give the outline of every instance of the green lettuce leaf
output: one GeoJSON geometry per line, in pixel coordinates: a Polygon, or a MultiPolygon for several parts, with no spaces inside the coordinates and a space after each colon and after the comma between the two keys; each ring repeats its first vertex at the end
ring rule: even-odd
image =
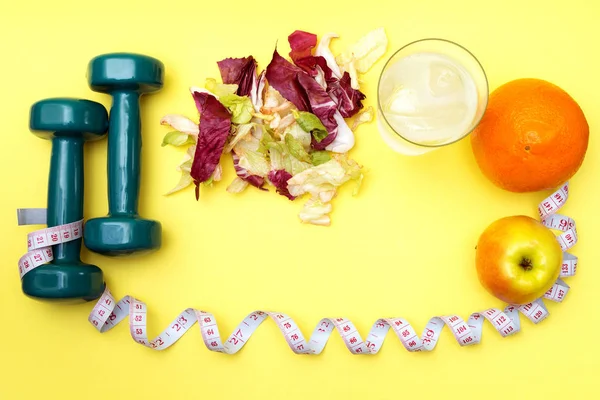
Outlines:
{"type": "Polygon", "coordinates": [[[217,83],[216,79],[211,78],[207,78],[205,82],[205,88],[213,94],[220,100],[220,97],[232,94],[235,94],[238,88],[238,84],[227,84],[217,83]]]}
{"type": "Polygon", "coordinates": [[[254,113],[254,109],[252,103],[251,98],[247,96],[239,96],[235,94],[226,94],[226,95],[219,97],[219,101],[229,110],[232,115],[231,119],[232,123],[237,124],[246,124],[251,120],[254,113]]]}
{"type": "Polygon", "coordinates": [[[290,135],[294,137],[297,141],[301,143],[305,150],[310,151],[311,147],[311,134],[303,130],[299,125],[299,124],[294,122],[284,130],[283,135],[290,135]]]}
{"type": "Polygon", "coordinates": [[[233,150],[237,155],[241,156],[247,151],[252,151],[261,153],[265,156],[267,153],[266,148],[262,145],[262,141],[250,134],[245,136],[244,140],[239,140],[235,146],[234,146],[233,150]]]}
{"type": "Polygon", "coordinates": [[[163,147],[167,145],[180,146],[192,144],[196,143],[194,136],[190,134],[182,132],[176,131],[172,131],[167,133],[163,139],[161,146],[163,147]]]}
{"type": "Polygon", "coordinates": [[[196,145],[191,145],[187,150],[183,158],[180,162],[180,163],[176,168],[177,171],[186,171],[191,173],[191,168],[193,164],[193,160],[195,153],[196,149],[196,145]]]}
{"type": "Polygon", "coordinates": [[[288,181],[288,189],[293,196],[298,197],[306,193],[310,193],[313,197],[317,197],[322,201],[329,201],[325,198],[331,199],[335,193],[335,189],[348,181],[350,177],[345,168],[336,160],[334,159],[317,166],[314,166],[295,175],[288,181]]]}
{"type": "Polygon", "coordinates": [[[269,115],[258,112],[254,112],[253,115],[253,117],[269,122],[273,121],[274,117],[273,115],[269,115]]]}
{"type": "Polygon", "coordinates": [[[284,138],[285,144],[288,149],[290,154],[297,159],[301,161],[309,163],[311,162],[311,158],[304,148],[303,145],[290,134],[286,134],[284,138]]]}
{"type": "Polygon", "coordinates": [[[263,125],[264,126],[261,126],[262,130],[261,145],[262,145],[266,148],[269,143],[274,142],[274,130],[272,129],[267,125],[263,125]]]}
{"type": "Polygon", "coordinates": [[[314,225],[329,226],[331,222],[331,220],[328,214],[332,211],[332,204],[325,202],[313,197],[305,203],[303,208],[299,214],[300,220],[304,223],[309,223],[314,225]]]}
{"type": "Polygon", "coordinates": [[[279,170],[284,169],[291,173],[289,169],[286,168],[286,166],[283,155],[284,152],[282,147],[280,145],[270,141],[269,150],[269,157],[271,168],[271,170],[279,170]]]}
{"type": "Polygon", "coordinates": [[[180,180],[177,185],[170,190],[164,195],[169,195],[182,190],[188,187],[194,181],[191,177],[191,169],[196,146],[192,145],[187,149],[186,153],[180,163],[176,168],[177,171],[181,172],[181,176],[180,180]]]}
{"type": "Polygon", "coordinates": [[[267,144],[269,151],[269,157],[272,170],[277,170],[284,169],[292,175],[295,175],[313,166],[310,163],[300,160],[293,156],[285,142],[278,142],[272,141],[267,144]]]}
{"type": "Polygon", "coordinates": [[[355,161],[351,159],[349,159],[347,154],[335,154],[334,156],[335,160],[339,162],[342,167],[346,172],[350,179],[356,183],[353,193],[354,196],[358,194],[364,177],[364,172],[362,166],[355,161]]]}
{"type": "Polygon", "coordinates": [[[348,160],[347,157],[338,157],[317,166],[314,166],[295,175],[287,181],[289,193],[295,197],[299,197],[307,193],[311,196],[305,205],[299,216],[303,222],[319,225],[329,225],[331,220],[327,214],[331,211],[331,204],[328,204],[335,196],[339,187],[352,179],[358,182],[362,181],[362,176],[361,167],[352,160],[348,160]]]}
{"type": "Polygon", "coordinates": [[[286,168],[285,168],[290,174],[295,175],[304,171],[313,166],[309,163],[301,161],[290,155],[286,156],[284,160],[286,164],[286,168]]]}
{"type": "Polygon", "coordinates": [[[267,161],[265,155],[257,151],[247,150],[238,156],[240,156],[239,162],[239,166],[247,170],[250,175],[256,175],[262,177],[266,177],[270,171],[269,163],[267,161]]]}
{"type": "Polygon", "coordinates": [[[306,132],[311,133],[317,142],[319,142],[328,136],[328,132],[320,120],[317,116],[309,112],[303,111],[292,110],[295,119],[299,126],[306,132]]]}
{"type": "Polygon", "coordinates": [[[384,28],[380,27],[369,32],[353,44],[346,49],[335,58],[336,63],[344,70],[348,72],[351,77],[351,87],[359,90],[358,73],[366,73],[385,53],[387,49],[388,41],[384,28]]]}
{"type": "Polygon", "coordinates": [[[373,108],[374,107],[370,106],[358,113],[355,118],[352,127],[353,132],[360,124],[367,123],[372,121],[374,117],[374,113],[373,108]]]}
{"type": "Polygon", "coordinates": [[[231,139],[228,144],[225,148],[224,152],[229,153],[236,146],[239,141],[244,139],[251,132],[252,128],[254,128],[256,124],[252,123],[245,124],[241,124],[233,127],[233,131],[234,135],[231,139]]]}
{"type": "Polygon", "coordinates": [[[168,114],[162,117],[159,124],[169,126],[175,130],[181,132],[190,134],[197,138],[199,131],[199,125],[185,116],[177,114],[168,114]]]}
{"type": "Polygon", "coordinates": [[[182,171],[180,180],[177,185],[170,190],[165,194],[167,196],[182,190],[188,187],[188,186],[192,184],[193,180],[188,171],[182,171]]]}
{"type": "Polygon", "coordinates": [[[249,183],[239,177],[236,177],[227,188],[226,191],[230,193],[240,193],[246,189],[248,187],[249,183]]]}
{"type": "Polygon", "coordinates": [[[331,157],[328,151],[315,151],[310,154],[311,158],[311,163],[315,166],[317,166],[325,163],[331,160],[331,157]]]}
{"type": "Polygon", "coordinates": [[[192,158],[188,160],[181,163],[181,164],[177,166],[177,170],[179,171],[191,173],[191,169],[193,162],[192,158]]]}

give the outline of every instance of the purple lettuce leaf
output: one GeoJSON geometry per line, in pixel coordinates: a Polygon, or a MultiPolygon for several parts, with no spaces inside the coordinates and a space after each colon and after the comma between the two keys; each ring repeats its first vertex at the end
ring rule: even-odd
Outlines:
{"type": "Polygon", "coordinates": [[[297,66],[312,76],[317,76],[316,64],[317,66],[316,59],[312,54],[312,50],[316,47],[317,41],[317,35],[299,30],[297,30],[288,36],[288,41],[291,48],[290,57],[296,66],[297,66]]]}
{"type": "Polygon", "coordinates": [[[266,78],[270,86],[274,88],[286,99],[295,105],[301,111],[310,111],[310,107],[308,99],[304,90],[298,81],[297,77],[299,73],[305,73],[300,69],[279,55],[275,49],[271,62],[266,69],[266,78]]]}
{"type": "Polygon", "coordinates": [[[322,87],[318,84],[316,80],[298,67],[281,57],[275,49],[271,63],[267,66],[266,73],[266,77],[270,85],[280,93],[285,98],[291,102],[301,111],[311,112],[317,116],[328,131],[329,135],[318,143],[313,137],[312,146],[318,150],[322,150],[334,140],[337,134],[337,123],[333,117],[337,108],[336,104],[322,87]]]}
{"type": "Polygon", "coordinates": [[[231,116],[227,109],[211,94],[203,92],[193,92],[193,97],[200,116],[199,133],[196,149],[191,168],[190,174],[193,179],[196,186],[196,200],[199,196],[199,184],[208,180],[212,175],[220,161],[226,141],[230,131],[231,121],[231,116]]]}
{"type": "Polygon", "coordinates": [[[345,71],[341,79],[334,78],[329,82],[327,84],[327,92],[336,103],[339,111],[343,118],[347,118],[351,117],[359,112],[363,107],[362,101],[367,97],[359,90],[353,89],[351,86],[351,79],[348,72],[345,71]]]}
{"type": "Polygon", "coordinates": [[[270,171],[268,176],[269,180],[276,188],[276,192],[286,197],[291,200],[294,200],[296,197],[290,194],[288,187],[288,180],[292,178],[292,176],[288,171],[281,169],[283,170],[276,170],[270,171]]]}
{"type": "Polygon", "coordinates": [[[248,171],[244,168],[239,165],[240,157],[232,151],[232,156],[235,170],[238,177],[261,190],[268,191],[267,189],[263,187],[265,183],[265,179],[263,177],[256,175],[250,175],[248,171]]]}
{"type": "Polygon", "coordinates": [[[308,96],[312,114],[317,116],[323,125],[327,130],[329,134],[318,143],[313,136],[311,146],[317,150],[324,150],[328,145],[334,141],[337,135],[338,125],[334,117],[337,109],[337,105],[327,93],[317,82],[315,79],[303,73],[298,75],[298,80],[308,96]]]}
{"type": "Polygon", "coordinates": [[[323,72],[326,84],[326,91],[336,103],[342,117],[349,118],[358,113],[363,107],[362,101],[366,98],[364,93],[351,87],[351,79],[348,72],[345,71],[341,79],[337,78],[327,64],[325,58],[318,56],[316,59],[316,64],[323,72]]]}
{"type": "Polygon", "coordinates": [[[257,65],[256,60],[251,56],[241,58],[227,58],[217,62],[221,77],[224,84],[238,84],[238,89],[235,93],[240,96],[249,96],[252,89],[253,82],[256,78],[256,71],[257,65]]]}
{"type": "Polygon", "coordinates": [[[328,85],[332,82],[336,81],[337,79],[330,67],[327,64],[327,62],[324,57],[320,56],[316,56],[318,57],[315,57],[316,61],[316,66],[317,66],[323,71],[325,80],[327,85],[328,85]]]}
{"type": "Polygon", "coordinates": [[[342,117],[347,118],[351,117],[360,111],[363,107],[362,102],[366,97],[363,93],[351,87],[351,81],[350,76],[346,71],[343,75],[341,79],[337,78],[330,69],[324,57],[320,56],[312,56],[312,50],[317,46],[317,36],[314,34],[297,30],[287,37],[291,48],[290,57],[295,65],[314,77],[318,74],[317,66],[322,70],[326,84],[326,91],[336,103],[342,117]]]}

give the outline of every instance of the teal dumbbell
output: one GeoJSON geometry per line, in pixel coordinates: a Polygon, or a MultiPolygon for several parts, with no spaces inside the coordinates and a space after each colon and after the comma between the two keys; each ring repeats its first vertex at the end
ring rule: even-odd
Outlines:
{"type": "MultiPolygon", "coordinates": [[[[84,141],[103,139],[108,127],[108,115],[106,109],[101,104],[87,100],[68,98],[54,98],[40,101],[32,106],[30,112],[30,130],[38,137],[52,141],[52,149],[48,187],[47,208],[47,226],[52,227],[83,220],[84,174],[83,151],[84,141]]],[[[105,286],[102,271],[99,267],[81,262],[80,253],[82,238],[76,240],[53,246],[54,260],[31,271],[24,276],[22,282],[22,291],[30,297],[56,300],[75,299],[92,300],[101,296],[105,286]]]]}
{"type": "Polygon", "coordinates": [[[109,93],[113,100],[109,120],[107,169],[108,175],[108,196],[109,212],[107,216],[88,220],[84,233],[84,240],[86,247],[95,252],[110,256],[126,255],[158,249],[161,244],[161,224],[157,221],[141,218],[138,214],[138,207],[140,184],[142,136],[139,99],[142,94],[155,92],[163,88],[164,66],[159,60],[143,55],[127,53],[113,53],[99,56],[91,60],[88,67],[88,82],[93,91],[109,93]]]}

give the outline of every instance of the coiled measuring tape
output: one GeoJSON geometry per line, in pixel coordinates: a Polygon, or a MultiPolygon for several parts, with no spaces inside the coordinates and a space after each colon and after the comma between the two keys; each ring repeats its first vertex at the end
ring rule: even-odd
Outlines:
{"type": "MultiPolygon", "coordinates": [[[[226,340],[222,341],[215,316],[211,312],[188,308],[178,315],[168,327],[152,340],[148,340],[147,323],[148,309],[144,302],[131,296],[126,296],[117,302],[107,287],[87,319],[101,333],[107,332],[128,316],[131,336],[135,342],[154,350],[165,350],[180,339],[194,324],[198,323],[205,346],[210,350],[227,354],[235,354],[246,344],[259,325],[268,318],[272,319],[280,329],[291,350],[297,354],[320,354],[334,329],[339,333],[349,351],[353,354],[375,354],[379,352],[390,329],[394,332],[406,349],[412,352],[434,350],[445,325],[450,329],[459,345],[468,346],[481,343],[484,320],[488,320],[503,338],[520,332],[520,313],[535,324],[547,318],[549,314],[543,299],[562,303],[570,288],[561,278],[572,276],[576,273],[577,257],[567,252],[578,242],[574,219],[557,213],[566,203],[569,193],[568,182],[540,203],[538,209],[541,222],[548,228],[562,232],[556,237],[563,251],[563,262],[559,278],[543,297],[525,305],[509,305],[503,310],[492,308],[471,314],[466,321],[458,315],[436,316],[430,319],[420,337],[408,321],[402,318],[381,318],[375,321],[366,339],[362,338],[354,324],[346,318],[322,318],[308,340],[290,316],[282,313],[266,311],[256,311],[249,314],[226,340]]],[[[57,232],[61,232],[60,239],[65,241],[74,240],[75,227],[80,227],[79,222],[73,227],[61,226],[30,233],[28,237],[29,243],[37,243],[37,238],[45,238],[57,232]],[[72,236],[66,237],[62,232],[70,229],[72,236]]],[[[38,248],[32,249],[20,260],[33,261],[35,266],[40,265],[35,257],[37,251],[48,252],[52,243],[46,239],[38,248]]],[[[35,267],[24,268],[23,275],[35,267]]]]}
{"type": "Polygon", "coordinates": [[[32,232],[28,234],[28,251],[20,258],[18,263],[19,267],[20,278],[40,266],[50,262],[54,259],[53,256],[52,246],[72,241],[82,237],[83,227],[83,219],[75,222],[32,232]]]}

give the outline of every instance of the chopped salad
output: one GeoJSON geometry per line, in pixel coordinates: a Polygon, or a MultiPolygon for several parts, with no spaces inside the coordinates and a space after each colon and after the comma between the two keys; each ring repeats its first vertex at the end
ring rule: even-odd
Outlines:
{"type": "Polygon", "coordinates": [[[363,178],[363,167],[349,157],[348,153],[355,144],[354,132],[360,124],[371,121],[374,116],[373,107],[364,107],[365,95],[361,92],[359,75],[365,73],[387,50],[387,38],[382,27],[370,32],[336,56],[330,51],[330,41],[339,36],[332,33],[324,34],[318,42],[316,34],[297,30],[288,36],[291,51],[287,60],[275,50],[267,68],[258,74],[257,62],[252,56],[225,59],[217,62],[222,82],[207,78],[203,87],[191,87],[190,91],[199,114],[199,123],[178,114],[165,114],[160,123],[173,129],[165,135],[162,145],[187,146],[187,151],[177,170],[181,172],[181,180],[166,194],[172,194],[194,185],[197,201],[201,186],[211,186],[222,179],[222,163],[229,154],[237,176],[225,189],[230,193],[239,193],[250,187],[266,192],[271,185],[277,193],[292,201],[307,196],[299,217],[303,223],[330,226],[331,203],[339,187],[349,182],[354,182],[356,195],[363,178]],[[345,120],[353,118],[352,126],[345,120]]]}

